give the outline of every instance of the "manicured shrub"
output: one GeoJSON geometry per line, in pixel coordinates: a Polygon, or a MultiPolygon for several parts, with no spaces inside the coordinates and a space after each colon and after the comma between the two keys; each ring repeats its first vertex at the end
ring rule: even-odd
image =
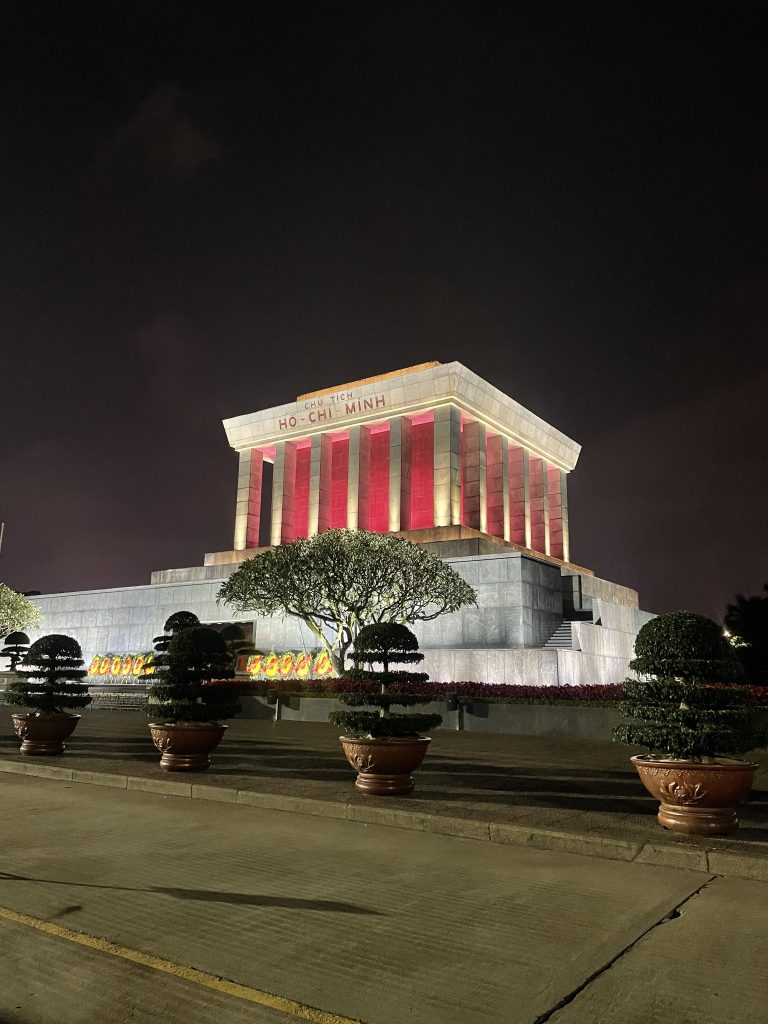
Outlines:
{"type": "Polygon", "coordinates": [[[87,685],[80,683],[87,674],[78,642],[69,636],[58,634],[50,634],[39,639],[30,646],[24,658],[22,669],[16,669],[18,679],[5,690],[5,700],[9,705],[29,708],[37,715],[50,715],[61,714],[70,709],[85,708],[91,701],[87,685]]]}
{"type": "Polygon", "coordinates": [[[160,653],[167,651],[173,636],[182,630],[200,625],[199,618],[193,613],[185,610],[181,610],[172,614],[166,621],[163,628],[163,634],[153,638],[153,643],[156,651],[160,653]]]}
{"type": "Polygon", "coordinates": [[[719,625],[704,617],[684,611],[660,616],[645,625],[638,634],[635,645],[636,656],[630,666],[645,678],[625,681],[625,699],[619,703],[619,709],[630,721],[615,728],[614,738],[623,743],[640,745],[659,757],[687,760],[702,760],[720,757],[735,757],[766,742],[765,713],[758,709],[751,689],[731,682],[738,674],[730,648],[724,640],[719,625]]]}
{"type": "Polygon", "coordinates": [[[235,686],[225,683],[234,677],[231,657],[220,634],[208,627],[198,625],[179,629],[172,636],[166,650],[159,653],[154,663],[155,672],[146,711],[156,720],[168,723],[191,722],[218,722],[235,716],[240,710],[235,686]],[[215,686],[207,685],[213,679],[224,681],[215,686]]]}
{"type": "Polygon", "coordinates": [[[0,657],[5,657],[9,659],[11,671],[15,671],[19,662],[23,661],[28,651],[30,643],[29,638],[24,632],[16,631],[6,635],[4,646],[0,651],[0,657]]]}
{"type": "Polygon", "coordinates": [[[433,697],[407,691],[429,679],[427,674],[389,668],[394,664],[416,664],[423,660],[416,637],[406,626],[396,623],[382,623],[364,627],[358,632],[353,649],[353,659],[356,665],[381,664],[382,670],[365,670],[359,667],[348,673],[344,680],[352,687],[346,691],[336,690],[339,701],[349,708],[361,708],[366,710],[345,710],[330,712],[329,721],[343,730],[346,735],[357,738],[368,737],[374,738],[415,737],[442,724],[442,716],[435,714],[392,712],[392,706],[412,707],[430,702],[433,697]]]}

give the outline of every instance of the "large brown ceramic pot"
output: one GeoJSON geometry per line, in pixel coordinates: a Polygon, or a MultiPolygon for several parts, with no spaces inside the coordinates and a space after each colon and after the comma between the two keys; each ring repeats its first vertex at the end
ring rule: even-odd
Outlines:
{"type": "Polygon", "coordinates": [[[359,773],[354,787],[363,792],[375,795],[402,795],[410,793],[414,787],[414,781],[410,773],[420,765],[431,741],[429,737],[407,738],[359,739],[340,737],[340,742],[349,763],[359,773]]]}
{"type": "Polygon", "coordinates": [[[226,725],[207,723],[150,723],[149,728],[154,744],[161,753],[160,766],[167,771],[199,771],[207,769],[210,765],[210,754],[220,743],[227,728],[226,725]]]}
{"type": "Polygon", "coordinates": [[[744,802],[750,790],[757,765],[749,762],[723,763],[707,763],[653,760],[644,754],[630,758],[646,789],[661,802],[657,820],[663,827],[673,831],[697,835],[730,835],[738,829],[737,807],[744,802]]]}
{"type": "Polygon", "coordinates": [[[64,741],[73,733],[81,716],[65,713],[49,715],[19,714],[11,715],[15,731],[22,741],[19,751],[25,755],[61,755],[65,749],[64,741]]]}

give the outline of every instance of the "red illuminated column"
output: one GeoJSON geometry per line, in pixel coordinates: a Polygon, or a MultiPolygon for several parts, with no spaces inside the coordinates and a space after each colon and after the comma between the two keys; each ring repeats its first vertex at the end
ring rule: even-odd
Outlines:
{"type": "Polygon", "coordinates": [[[567,512],[568,513],[566,484],[567,474],[557,467],[549,466],[548,473],[548,494],[550,537],[550,553],[555,557],[568,560],[569,556],[567,512]]]}
{"type": "Polygon", "coordinates": [[[508,443],[506,437],[497,434],[487,436],[486,453],[487,499],[487,533],[506,540],[510,539],[508,464],[508,443]]]}
{"type": "Polygon", "coordinates": [[[337,435],[332,438],[330,522],[331,528],[345,528],[347,524],[348,493],[349,439],[346,433],[342,436],[337,435]]]}
{"type": "Polygon", "coordinates": [[[434,425],[432,413],[418,415],[411,418],[410,501],[410,530],[430,528],[434,526],[435,518],[434,425]]]}
{"type": "Polygon", "coordinates": [[[510,527],[509,540],[527,548],[532,548],[531,533],[529,457],[527,450],[514,444],[509,444],[508,460],[509,492],[509,511],[510,527]]]}
{"type": "Polygon", "coordinates": [[[541,458],[531,455],[529,460],[530,468],[531,543],[532,549],[550,555],[548,484],[548,464],[541,458]]]}
{"type": "MultiPolygon", "coordinates": [[[[434,411],[433,440],[434,447],[433,460],[433,525],[437,527],[461,524],[462,519],[461,512],[461,432],[460,413],[457,407],[449,405],[437,407],[434,411]]],[[[483,453],[483,468],[485,458],[483,453]]]]}
{"type": "Polygon", "coordinates": [[[468,421],[463,424],[462,437],[462,489],[463,511],[462,521],[465,525],[487,533],[486,490],[487,479],[486,470],[486,435],[485,426],[477,421],[468,421]]]}
{"type": "Polygon", "coordinates": [[[296,443],[293,507],[292,539],[309,537],[308,528],[309,498],[311,465],[311,447],[307,440],[296,443]]]}

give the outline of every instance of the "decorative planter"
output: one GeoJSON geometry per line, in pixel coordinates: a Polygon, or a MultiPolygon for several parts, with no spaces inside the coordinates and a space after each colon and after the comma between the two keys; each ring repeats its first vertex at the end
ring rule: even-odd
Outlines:
{"type": "Polygon", "coordinates": [[[22,741],[19,751],[25,755],[58,755],[63,753],[65,749],[64,741],[74,732],[81,715],[63,713],[52,715],[12,714],[11,717],[15,731],[22,741]]]}
{"type": "Polygon", "coordinates": [[[220,743],[227,728],[226,725],[203,723],[150,723],[149,728],[154,744],[161,753],[160,766],[167,771],[202,771],[210,766],[210,754],[220,743]]]}
{"type": "Polygon", "coordinates": [[[652,760],[646,755],[638,755],[630,758],[646,789],[661,802],[657,819],[663,827],[676,832],[698,835],[730,835],[738,829],[737,807],[744,802],[751,788],[755,771],[759,765],[749,762],[727,763],[708,763],[652,760]]]}
{"type": "Polygon", "coordinates": [[[375,795],[404,795],[412,792],[415,783],[410,773],[420,765],[427,751],[430,741],[429,737],[408,738],[356,739],[341,736],[340,742],[348,762],[359,773],[354,787],[363,792],[375,795]]]}

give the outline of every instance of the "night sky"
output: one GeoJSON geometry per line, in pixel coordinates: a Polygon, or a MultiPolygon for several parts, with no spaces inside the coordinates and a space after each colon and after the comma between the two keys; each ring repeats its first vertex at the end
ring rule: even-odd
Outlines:
{"type": "Polygon", "coordinates": [[[6,522],[0,578],[18,590],[47,592],[146,583],[152,569],[202,564],[203,552],[232,548],[237,457],[228,447],[220,419],[291,401],[300,393],[431,359],[461,362],[584,445],[570,484],[572,559],[604,577],[637,588],[648,610],[686,608],[719,618],[735,592],[757,593],[768,578],[768,347],[768,91],[765,72],[768,7],[763,3],[263,3],[9,2],[0,11],[2,82],[0,320],[2,328],[2,471],[0,519],[6,522]]]}

